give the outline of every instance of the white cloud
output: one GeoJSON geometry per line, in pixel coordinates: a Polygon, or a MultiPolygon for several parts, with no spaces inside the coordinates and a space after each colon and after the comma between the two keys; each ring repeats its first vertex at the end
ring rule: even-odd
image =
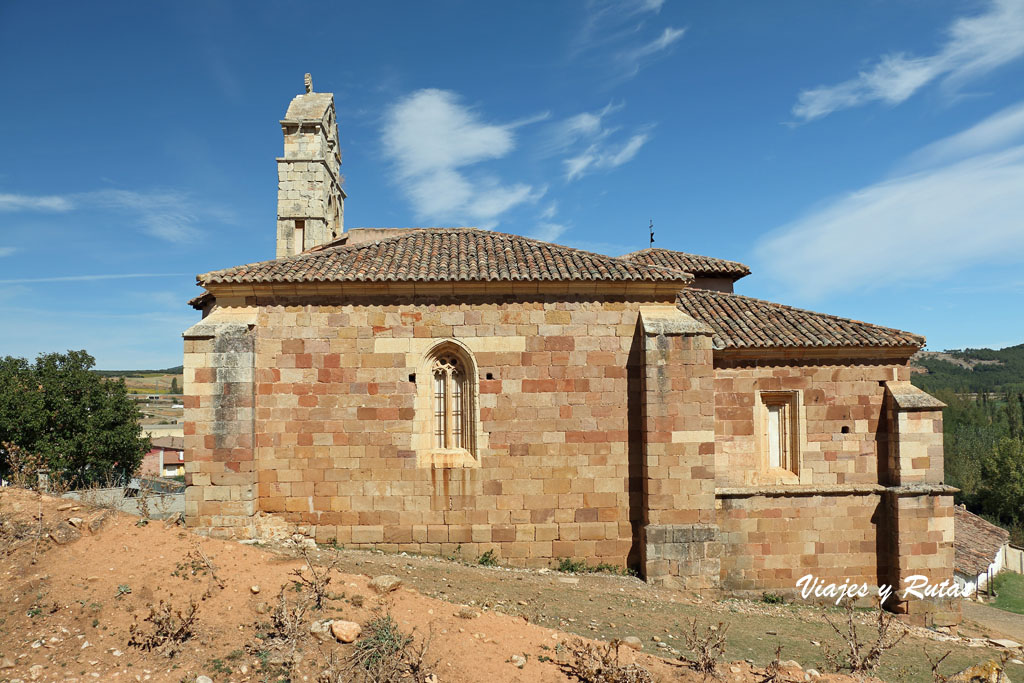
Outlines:
{"type": "Polygon", "coordinates": [[[194,241],[202,236],[197,225],[202,218],[211,218],[223,222],[230,222],[234,219],[231,212],[218,207],[195,201],[186,193],[166,190],[144,192],[124,190],[105,189],[94,191],[45,196],[0,194],[0,211],[49,211],[66,212],[78,210],[112,210],[128,212],[135,215],[145,233],[165,241],[179,243],[194,241]]]}
{"type": "Polygon", "coordinates": [[[1000,111],[972,127],[957,134],[928,145],[911,155],[903,167],[907,169],[916,169],[963,159],[970,156],[1004,147],[1024,139],[1024,101],[1000,111]]]}
{"type": "Polygon", "coordinates": [[[0,211],[51,211],[62,212],[73,209],[73,204],[68,198],[60,196],[41,196],[10,194],[0,194],[0,211]]]}
{"type": "Polygon", "coordinates": [[[979,156],[873,185],[829,203],[762,240],[757,250],[762,270],[812,300],[833,292],[862,290],[942,279],[974,264],[1021,261],[1024,254],[1024,145],[979,156]]]}
{"type": "Polygon", "coordinates": [[[398,182],[411,201],[418,216],[429,221],[475,222],[482,227],[494,227],[502,214],[521,204],[537,200],[544,192],[524,183],[505,184],[492,176],[469,176],[466,169],[482,162],[505,157],[515,149],[514,128],[544,117],[537,117],[507,124],[494,124],[482,122],[476,112],[460,103],[457,93],[435,89],[423,89],[415,92],[394,104],[386,114],[382,137],[385,152],[394,163],[398,182]]]}
{"type": "Polygon", "coordinates": [[[594,170],[610,170],[631,161],[650,137],[648,133],[644,132],[632,136],[625,143],[613,146],[594,144],[578,155],[567,159],[563,162],[565,168],[567,180],[573,181],[594,170]]]}
{"type": "Polygon", "coordinates": [[[894,105],[903,102],[925,85],[941,77],[946,88],[955,89],[966,83],[1024,55],[1024,0],[993,0],[985,12],[975,16],[958,18],[949,27],[946,41],[935,54],[923,57],[909,57],[901,53],[885,55],[873,66],[860,73],[857,77],[836,85],[820,87],[801,91],[792,113],[804,122],[820,118],[838,110],[877,101],[894,105]]]}
{"type": "Polygon", "coordinates": [[[4,257],[9,256],[17,252],[19,250],[15,247],[0,247],[0,257],[4,257]]]}

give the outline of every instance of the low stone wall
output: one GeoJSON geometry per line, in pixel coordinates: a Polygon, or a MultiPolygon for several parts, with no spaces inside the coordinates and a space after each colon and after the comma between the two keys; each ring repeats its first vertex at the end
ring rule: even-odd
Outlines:
{"type": "Polygon", "coordinates": [[[807,574],[814,574],[827,582],[849,580],[876,585],[879,581],[877,522],[882,501],[881,493],[868,490],[855,493],[775,496],[719,493],[716,502],[718,524],[721,530],[722,556],[722,588],[727,591],[768,591],[793,594],[797,579],[807,574]]]}

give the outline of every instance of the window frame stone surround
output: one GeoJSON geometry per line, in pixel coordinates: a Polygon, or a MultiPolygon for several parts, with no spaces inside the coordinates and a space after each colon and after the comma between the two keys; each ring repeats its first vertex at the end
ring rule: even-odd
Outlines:
{"type": "Polygon", "coordinates": [[[434,343],[424,352],[416,369],[416,384],[415,423],[411,440],[411,448],[416,454],[417,466],[428,468],[471,468],[480,467],[480,435],[482,431],[479,408],[479,369],[474,355],[466,344],[456,339],[441,339],[434,343]],[[438,359],[446,354],[460,359],[465,377],[462,394],[463,408],[462,427],[463,448],[438,448],[434,442],[435,415],[434,404],[434,366],[438,359]]]}

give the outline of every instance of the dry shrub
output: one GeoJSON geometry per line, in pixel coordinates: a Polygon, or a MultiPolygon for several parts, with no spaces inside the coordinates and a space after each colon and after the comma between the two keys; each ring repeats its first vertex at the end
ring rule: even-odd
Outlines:
{"type": "Polygon", "coordinates": [[[569,660],[559,665],[565,673],[583,683],[653,683],[654,679],[648,670],[634,663],[624,665],[619,662],[619,651],[622,644],[618,639],[602,645],[595,645],[576,638],[569,645],[569,660]]]}
{"type": "Polygon", "coordinates": [[[902,631],[897,635],[891,632],[898,620],[878,606],[873,639],[861,639],[854,620],[855,613],[852,602],[846,601],[845,606],[846,621],[840,628],[826,613],[825,620],[846,644],[845,649],[834,650],[826,644],[823,648],[827,666],[838,673],[846,669],[852,673],[864,673],[876,670],[884,653],[894,647],[910,632],[901,625],[897,628],[902,631]]]}
{"type": "Polygon", "coordinates": [[[781,655],[782,647],[780,643],[776,649],[774,659],[765,669],[761,683],[776,683],[779,679],[781,668],[781,655]]]}
{"type": "Polygon", "coordinates": [[[47,462],[44,457],[39,454],[28,451],[13,443],[3,442],[0,446],[0,450],[6,451],[9,470],[7,477],[14,486],[26,489],[40,491],[50,477],[41,478],[40,473],[48,470],[47,462]]]}
{"type": "Polygon", "coordinates": [[[289,602],[286,590],[283,586],[278,596],[278,601],[270,614],[270,624],[258,624],[260,644],[247,646],[249,652],[258,656],[267,664],[284,667],[288,672],[302,660],[301,644],[303,637],[309,634],[305,619],[305,615],[310,602],[304,595],[289,602]]]}
{"type": "Polygon", "coordinates": [[[436,667],[436,661],[428,660],[427,655],[433,635],[432,628],[425,638],[417,642],[413,633],[404,633],[388,611],[382,612],[378,610],[372,620],[366,624],[361,638],[355,643],[354,648],[337,677],[325,680],[321,679],[322,683],[339,683],[353,681],[360,683],[396,683],[400,681],[425,682],[429,674],[428,669],[436,667]]]}
{"type": "Polygon", "coordinates": [[[708,626],[702,634],[698,629],[696,617],[691,622],[689,631],[683,631],[682,636],[686,644],[686,648],[694,654],[693,660],[684,656],[680,656],[680,660],[684,661],[694,670],[704,674],[717,675],[718,669],[718,663],[724,654],[727,644],[727,638],[728,624],[720,622],[715,626],[708,626]]]}
{"type": "Polygon", "coordinates": [[[934,683],[947,683],[948,678],[939,671],[940,664],[953,652],[950,650],[937,659],[933,658],[932,654],[925,649],[926,658],[927,657],[931,666],[931,672],[934,683]]]}
{"type": "Polygon", "coordinates": [[[306,577],[303,569],[296,569],[292,571],[296,583],[312,592],[315,609],[319,610],[323,608],[324,601],[330,597],[327,588],[331,581],[330,573],[334,563],[318,571],[310,557],[308,549],[302,547],[300,552],[307,565],[310,577],[306,577]]]}
{"type": "Polygon", "coordinates": [[[152,625],[148,628],[143,627],[136,621],[129,629],[130,638],[127,645],[147,651],[155,651],[168,657],[172,657],[182,650],[182,644],[194,636],[194,629],[198,607],[192,600],[184,611],[173,609],[171,605],[161,600],[157,606],[150,605],[150,613],[143,621],[152,625]]]}

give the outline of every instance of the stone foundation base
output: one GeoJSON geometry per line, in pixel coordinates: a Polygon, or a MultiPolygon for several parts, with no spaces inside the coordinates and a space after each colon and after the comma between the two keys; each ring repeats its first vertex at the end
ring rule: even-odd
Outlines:
{"type": "Polygon", "coordinates": [[[719,585],[721,545],[718,539],[718,527],[713,525],[647,525],[643,530],[644,563],[643,572],[648,583],[676,587],[688,590],[717,589],[719,585]]]}

